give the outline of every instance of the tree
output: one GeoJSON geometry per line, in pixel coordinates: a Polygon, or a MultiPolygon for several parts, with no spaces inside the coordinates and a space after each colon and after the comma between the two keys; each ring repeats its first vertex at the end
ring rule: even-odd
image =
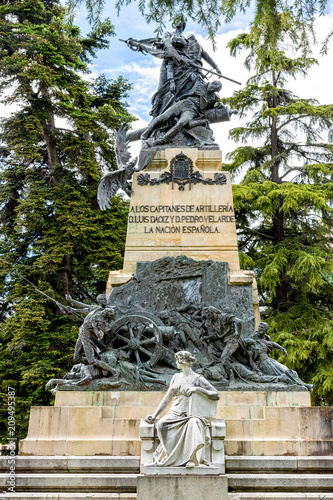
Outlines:
{"type": "Polygon", "coordinates": [[[108,46],[107,38],[113,34],[113,28],[108,20],[84,38],[78,28],[66,22],[65,11],[57,1],[27,0],[20,2],[10,0],[0,5],[0,87],[4,103],[17,106],[15,111],[1,123],[0,172],[0,260],[1,264],[0,341],[1,393],[6,394],[8,385],[16,388],[19,436],[25,433],[29,405],[49,403],[50,397],[44,389],[46,381],[55,376],[61,376],[69,369],[80,320],[66,317],[53,301],[41,295],[23,277],[48,295],[62,303],[66,294],[72,294],[80,300],[91,300],[104,289],[109,270],[121,268],[129,203],[118,197],[110,211],[99,211],[96,198],[97,186],[102,172],[115,169],[114,132],[122,123],[132,120],[125,103],[129,84],[120,77],[114,82],[102,75],[94,81],[87,81],[80,75],[88,73],[88,63],[98,50],[108,46]]]}
{"type": "Polygon", "coordinates": [[[248,69],[256,69],[256,74],[248,80],[246,87],[225,100],[243,117],[250,114],[250,122],[231,131],[231,137],[237,142],[244,142],[229,156],[230,164],[223,166],[234,174],[245,172],[243,179],[234,189],[234,201],[237,214],[238,235],[242,267],[255,270],[260,290],[263,315],[271,326],[277,342],[287,348],[289,355],[287,364],[298,371],[302,379],[315,384],[314,402],[333,402],[333,285],[332,235],[333,211],[333,148],[332,143],[333,105],[319,105],[314,99],[299,99],[288,90],[288,80],[303,74],[316,62],[314,58],[289,56],[285,49],[291,36],[294,45],[297,41],[298,23],[289,12],[276,13],[281,31],[274,43],[267,43],[265,19],[261,26],[252,26],[250,32],[239,36],[230,42],[231,53],[236,56],[241,50],[247,50],[248,54],[245,63],[248,69]]]}

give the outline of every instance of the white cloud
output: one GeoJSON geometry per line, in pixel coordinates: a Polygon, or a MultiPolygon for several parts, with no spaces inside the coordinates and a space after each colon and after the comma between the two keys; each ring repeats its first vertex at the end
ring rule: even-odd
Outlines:
{"type": "MultiPolygon", "coordinates": [[[[114,78],[120,74],[129,80],[132,85],[129,101],[131,114],[138,115],[143,119],[149,120],[150,103],[151,98],[158,86],[160,67],[160,60],[149,56],[141,61],[128,63],[121,66],[106,70],[105,73],[114,78]]],[[[142,59],[142,55],[141,54],[137,56],[142,59]]]]}

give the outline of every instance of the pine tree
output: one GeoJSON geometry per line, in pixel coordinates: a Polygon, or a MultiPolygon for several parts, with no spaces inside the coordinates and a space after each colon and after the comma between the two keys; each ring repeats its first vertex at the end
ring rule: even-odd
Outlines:
{"type": "Polygon", "coordinates": [[[315,384],[314,401],[320,404],[333,402],[333,320],[332,313],[333,285],[332,235],[333,212],[333,148],[332,143],[333,105],[319,105],[314,99],[298,99],[288,88],[288,80],[306,74],[307,69],[316,63],[315,59],[303,55],[299,57],[287,55],[288,41],[297,42],[298,24],[288,11],[275,15],[279,22],[272,42],[272,35],[266,36],[269,28],[264,18],[261,27],[253,26],[249,33],[240,35],[229,43],[231,53],[236,56],[241,50],[247,50],[246,67],[257,71],[245,87],[225,101],[237,109],[241,117],[250,116],[249,122],[232,130],[230,134],[235,141],[244,143],[229,155],[230,164],[223,166],[234,174],[245,175],[240,184],[234,186],[234,200],[237,213],[238,234],[242,267],[254,270],[257,276],[263,309],[262,317],[271,325],[275,340],[289,350],[287,360],[280,356],[279,360],[299,372],[302,379],[315,384]]]}
{"type": "MultiPolygon", "coordinates": [[[[88,73],[90,61],[99,49],[109,46],[107,39],[114,29],[108,20],[87,36],[81,36],[79,29],[66,21],[65,10],[57,1],[25,0],[18,2],[9,0],[0,6],[0,88],[3,103],[14,105],[16,110],[1,123],[0,166],[0,261],[1,265],[0,346],[1,394],[6,394],[7,386],[16,387],[19,437],[24,436],[30,404],[49,404],[50,396],[45,390],[45,382],[53,377],[61,377],[71,368],[73,351],[80,321],[65,316],[55,303],[38,293],[32,285],[61,303],[67,293],[80,300],[93,301],[97,293],[104,291],[109,270],[122,268],[128,208],[128,202],[118,196],[110,211],[100,212],[96,200],[97,186],[102,173],[116,168],[113,144],[115,130],[123,123],[131,120],[125,101],[130,84],[121,78],[111,82],[102,75],[94,81],[87,81],[81,75],[88,73]]],[[[5,425],[6,400],[2,398],[3,419],[0,424],[5,425]]]]}

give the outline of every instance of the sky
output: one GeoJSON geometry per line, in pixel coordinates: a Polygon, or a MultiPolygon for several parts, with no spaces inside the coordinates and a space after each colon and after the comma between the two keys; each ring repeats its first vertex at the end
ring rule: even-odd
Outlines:
{"type": "MultiPolygon", "coordinates": [[[[120,74],[129,80],[133,86],[129,98],[130,111],[138,120],[133,123],[133,129],[141,128],[149,122],[150,100],[157,88],[161,61],[151,56],[131,51],[126,44],[118,40],[127,38],[142,39],[152,37],[156,28],[154,23],[147,24],[139,12],[135,3],[122,8],[118,16],[113,6],[113,2],[106,2],[104,15],[110,18],[115,27],[116,36],[111,39],[109,49],[100,52],[92,67],[94,76],[104,72],[108,77],[115,78],[120,74]]],[[[318,18],[315,25],[318,43],[312,47],[314,57],[318,58],[319,64],[311,69],[306,77],[298,77],[297,81],[291,81],[289,88],[298,96],[304,98],[315,98],[322,104],[332,103],[332,86],[330,76],[332,64],[333,40],[326,56],[320,54],[321,44],[324,40],[326,35],[333,27],[333,0],[328,5],[326,15],[318,18]]],[[[217,34],[216,41],[217,50],[213,51],[212,45],[201,28],[192,21],[187,22],[185,35],[194,34],[199,42],[215,61],[223,74],[240,82],[244,85],[251,75],[244,66],[245,53],[235,58],[231,57],[227,45],[228,41],[247,30],[251,17],[251,12],[236,16],[231,23],[223,25],[217,34]]],[[[221,149],[225,160],[227,153],[237,148],[235,143],[228,138],[229,130],[247,122],[233,115],[231,121],[217,124],[211,126],[214,131],[215,138],[221,149]]],[[[234,91],[242,87],[222,79],[223,87],[220,93],[220,97],[230,97],[234,91]]],[[[80,7],[75,21],[83,31],[89,29],[86,19],[86,13],[84,8],[80,7]]],[[[141,144],[137,142],[132,145],[132,155],[137,155],[141,144]]],[[[167,24],[166,29],[171,32],[171,26],[167,24]]]]}

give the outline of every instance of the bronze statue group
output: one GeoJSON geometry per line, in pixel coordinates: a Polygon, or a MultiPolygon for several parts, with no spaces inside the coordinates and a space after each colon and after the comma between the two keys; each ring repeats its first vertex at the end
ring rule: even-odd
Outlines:
{"type": "Polygon", "coordinates": [[[168,385],[177,367],[175,357],[176,353],[185,349],[191,352],[196,358],[196,371],[204,376],[220,389],[226,388],[238,381],[246,385],[278,384],[283,387],[296,386],[311,390],[312,386],[303,382],[296,373],[269,355],[275,350],[280,350],[286,357],[287,353],[283,347],[272,341],[267,333],[269,326],[262,321],[257,330],[250,335],[244,335],[244,322],[236,317],[227,306],[221,310],[215,307],[190,304],[174,310],[151,313],[143,311],[124,314],[118,308],[108,304],[104,295],[99,295],[95,306],[75,301],[68,296],[69,311],[86,315],[80,328],[74,355],[75,366],[61,379],[51,379],[47,385],[48,390],[54,386],[70,388],[85,386],[94,380],[105,381],[98,387],[145,390],[168,385]]]}

